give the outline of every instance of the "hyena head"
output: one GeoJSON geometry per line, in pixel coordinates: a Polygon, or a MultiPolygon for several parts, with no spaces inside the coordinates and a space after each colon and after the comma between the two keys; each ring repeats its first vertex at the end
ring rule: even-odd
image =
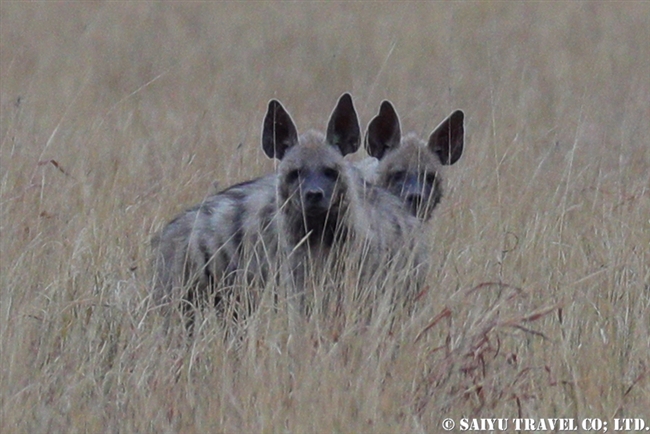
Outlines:
{"type": "Polygon", "coordinates": [[[348,93],[341,96],[329,120],[326,135],[311,131],[299,136],[294,123],[289,114],[277,100],[270,100],[263,127],[262,140],[263,148],[267,156],[281,160],[278,169],[278,199],[283,206],[282,211],[291,235],[299,240],[309,233],[309,241],[329,244],[333,241],[335,233],[341,230],[339,226],[341,217],[348,207],[350,179],[342,156],[356,151],[360,147],[361,136],[358,118],[350,96],[348,93]]]}
{"type": "Polygon", "coordinates": [[[412,134],[402,137],[399,119],[390,101],[382,101],[379,113],[368,125],[365,146],[369,155],[380,160],[377,169],[376,184],[387,189],[393,194],[400,197],[413,215],[424,221],[430,219],[433,210],[440,201],[443,193],[441,172],[442,166],[455,164],[462,154],[464,142],[464,113],[460,110],[455,111],[433,130],[426,143],[412,134]]]}

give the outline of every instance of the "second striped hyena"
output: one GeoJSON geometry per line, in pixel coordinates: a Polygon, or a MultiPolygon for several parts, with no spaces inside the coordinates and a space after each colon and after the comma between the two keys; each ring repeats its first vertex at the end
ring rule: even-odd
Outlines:
{"type": "Polygon", "coordinates": [[[373,165],[373,161],[364,160],[359,166],[369,181],[388,190],[401,199],[412,214],[425,221],[430,219],[433,211],[443,196],[442,175],[443,166],[455,164],[462,155],[464,144],[464,113],[460,110],[455,111],[434,129],[426,143],[413,133],[402,137],[399,118],[390,101],[383,101],[378,114],[368,125],[365,144],[368,154],[380,161],[373,165]]]}

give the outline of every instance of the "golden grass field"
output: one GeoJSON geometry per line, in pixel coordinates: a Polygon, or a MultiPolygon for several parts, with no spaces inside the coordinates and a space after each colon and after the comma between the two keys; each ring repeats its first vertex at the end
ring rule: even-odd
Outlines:
{"type": "Polygon", "coordinates": [[[437,433],[444,418],[599,418],[611,425],[614,418],[643,418],[650,421],[650,2],[611,2],[247,3],[31,3],[3,1],[0,7],[0,433],[152,432],[437,433]],[[339,95],[352,93],[364,129],[384,98],[393,101],[405,129],[426,135],[456,107],[466,112],[466,141],[464,157],[447,171],[447,194],[427,228],[432,239],[430,284],[416,311],[389,329],[380,315],[363,326],[353,321],[332,326],[326,319],[307,322],[298,332],[289,332],[280,312],[257,311],[240,335],[225,334],[220,322],[208,314],[194,339],[188,341],[181,325],[166,336],[160,314],[150,308],[150,239],[168,220],[212,191],[274,170],[260,148],[260,131],[268,99],[278,98],[292,114],[299,129],[323,128],[339,95]]]}

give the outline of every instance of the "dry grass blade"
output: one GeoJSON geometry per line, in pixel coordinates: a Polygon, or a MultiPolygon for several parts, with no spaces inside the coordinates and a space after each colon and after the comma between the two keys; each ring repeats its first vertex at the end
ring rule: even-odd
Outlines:
{"type": "Polygon", "coordinates": [[[418,342],[427,332],[438,324],[442,320],[446,318],[448,319],[452,316],[451,310],[447,307],[445,307],[426,327],[419,332],[415,338],[415,342],[418,342]]]}
{"type": "Polygon", "coordinates": [[[58,171],[62,173],[66,176],[74,178],[65,170],[63,168],[57,161],[53,159],[48,159],[50,160],[45,160],[37,162],[38,166],[43,166],[49,164],[50,164],[55,167],[58,171]]]}
{"type": "MultiPolygon", "coordinates": [[[[0,2],[0,319],[0,432],[226,432],[439,432],[443,418],[600,418],[612,427],[611,417],[650,419],[648,364],[650,357],[650,200],[649,117],[650,2],[377,2],[204,2],[189,4],[138,2],[4,2],[0,2]],[[208,308],[198,314],[194,336],[188,338],[179,312],[169,319],[151,303],[151,238],[169,219],[216,191],[275,170],[261,148],[260,128],[269,99],[282,99],[299,126],[325,126],[335,97],[351,91],[363,129],[387,99],[399,110],[402,131],[425,137],[455,108],[465,111],[466,141],[462,158],[445,172],[444,198],[421,234],[432,241],[426,289],[417,294],[413,310],[392,302],[409,289],[400,266],[378,267],[378,278],[365,288],[351,269],[339,286],[328,273],[314,284],[314,296],[325,308],[290,319],[285,306],[294,300],[282,285],[270,284],[252,315],[230,325],[208,308]]],[[[223,312],[234,317],[241,306],[234,300],[223,312]]],[[[364,150],[345,158],[362,161],[364,150]]]]}

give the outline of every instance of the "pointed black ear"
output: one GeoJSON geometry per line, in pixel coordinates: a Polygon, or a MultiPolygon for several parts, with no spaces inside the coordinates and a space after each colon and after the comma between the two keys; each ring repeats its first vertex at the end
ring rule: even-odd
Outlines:
{"type": "Polygon", "coordinates": [[[298,136],[296,127],[290,115],[284,108],[278,100],[270,100],[267,112],[263,123],[262,140],[262,146],[265,153],[269,158],[276,158],[280,160],[283,158],[287,150],[298,143],[298,136]]]}
{"type": "Polygon", "coordinates": [[[401,130],[398,116],[391,103],[385,100],[381,104],[378,115],[368,124],[365,143],[366,150],[370,156],[380,159],[384,156],[387,151],[398,148],[401,141],[401,130]]]}
{"type": "Polygon", "coordinates": [[[361,139],[361,133],[358,118],[350,94],[344,93],[340,98],[330,117],[327,129],[326,138],[327,143],[338,148],[343,156],[357,151],[360,145],[361,139]]]}
{"type": "Polygon", "coordinates": [[[439,156],[440,160],[443,165],[453,165],[461,156],[463,151],[464,141],[464,113],[460,110],[456,110],[435,129],[431,134],[429,138],[428,147],[431,151],[439,156]]]}

